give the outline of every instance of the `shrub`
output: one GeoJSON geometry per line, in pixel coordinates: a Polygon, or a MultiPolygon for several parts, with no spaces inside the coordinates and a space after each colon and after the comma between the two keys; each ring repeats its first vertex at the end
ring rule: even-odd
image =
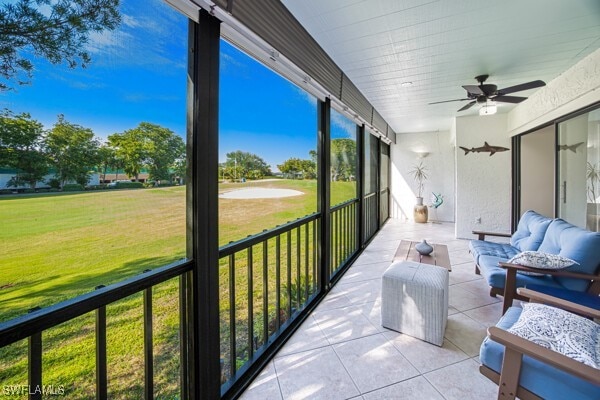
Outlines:
{"type": "Polygon", "coordinates": [[[291,296],[291,302],[292,314],[296,310],[300,310],[308,299],[306,295],[306,288],[308,285],[308,294],[309,298],[315,291],[315,288],[312,282],[304,276],[300,276],[300,288],[298,288],[298,280],[294,280],[288,290],[288,288],[287,284],[283,284],[281,289],[282,295],[282,304],[281,308],[285,310],[288,306],[288,291],[291,296]],[[298,297],[300,297],[300,303],[298,303],[298,297]]]}
{"type": "Polygon", "coordinates": [[[142,182],[116,182],[116,185],[115,183],[114,188],[119,189],[123,189],[128,188],[126,189],[137,188],[143,188],[144,186],[142,182]]]}
{"type": "Polygon", "coordinates": [[[253,180],[263,179],[263,175],[262,171],[258,170],[254,169],[256,170],[252,170],[248,171],[247,176],[248,179],[253,180]]]}
{"type": "Polygon", "coordinates": [[[84,187],[82,185],[78,184],[67,184],[62,187],[63,192],[69,192],[80,191],[84,191],[84,187]]]}
{"type": "Polygon", "coordinates": [[[27,188],[28,189],[24,189],[22,193],[30,194],[32,193],[36,193],[36,190],[35,189],[27,188]]]}
{"type": "Polygon", "coordinates": [[[163,181],[159,183],[156,181],[147,181],[142,185],[146,188],[159,187],[167,187],[174,186],[174,184],[172,182],[168,181],[163,181]]]}
{"type": "Polygon", "coordinates": [[[59,179],[56,178],[52,178],[48,180],[47,183],[50,187],[51,188],[55,189],[59,189],[60,187],[60,183],[59,179]]]}
{"type": "Polygon", "coordinates": [[[0,195],[12,194],[13,191],[10,189],[0,189],[0,195]]]}
{"type": "Polygon", "coordinates": [[[105,184],[100,184],[96,185],[90,185],[86,186],[85,190],[103,190],[107,188],[107,185],[105,184]]]}

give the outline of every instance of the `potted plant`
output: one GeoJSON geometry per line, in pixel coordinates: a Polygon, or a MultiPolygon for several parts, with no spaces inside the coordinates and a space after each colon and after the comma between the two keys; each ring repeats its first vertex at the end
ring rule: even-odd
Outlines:
{"type": "Polygon", "coordinates": [[[422,195],[424,187],[424,182],[428,179],[427,173],[427,169],[421,160],[419,164],[414,166],[412,170],[409,171],[409,173],[413,178],[417,185],[416,190],[417,194],[416,199],[417,203],[414,208],[414,218],[415,222],[423,223],[427,222],[428,216],[428,211],[427,206],[423,204],[423,199],[422,195]]]}
{"type": "Polygon", "coordinates": [[[587,185],[588,199],[590,203],[596,203],[597,195],[598,197],[597,189],[600,189],[600,172],[600,162],[595,165],[588,161],[586,171],[586,176],[588,183],[587,185]]]}
{"type": "Polygon", "coordinates": [[[600,187],[600,163],[593,164],[588,161],[586,170],[588,202],[587,205],[586,225],[587,229],[594,231],[600,230],[600,211],[597,199],[599,195],[598,190],[600,187]]]}

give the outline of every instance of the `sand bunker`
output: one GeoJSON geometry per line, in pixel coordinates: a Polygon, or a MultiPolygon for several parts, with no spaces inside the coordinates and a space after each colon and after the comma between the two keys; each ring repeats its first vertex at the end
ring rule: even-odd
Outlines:
{"type": "Polygon", "coordinates": [[[304,193],[296,190],[288,189],[264,188],[245,188],[243,189],[235,190],[223,193],[219,195],[221,198],[232,199],[255,199],[278,198],[297,196],[304,193]]]}

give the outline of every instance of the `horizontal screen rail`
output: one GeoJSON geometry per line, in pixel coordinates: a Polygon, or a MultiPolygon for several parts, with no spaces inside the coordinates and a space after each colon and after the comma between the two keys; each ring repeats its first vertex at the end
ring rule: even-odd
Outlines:
{"type": "Polygon", "coordinates": [[[193,262],[189,260],[183,260],[138,275],[122,281],[44,308],[0,324],[0,348],[8,345],[90,312],[178,276],[192,270],[193,262]]]}
{"type": "Polygon", "coordinates": [[[222,258],[246,249],[267,240],[305,224],[311,221],[316,220],[320,217],[320,213],[314,213],[298,219],[279,226],[273,229],[264,231],[260,233],[253,235],[239,241],[222,246],[219,250],[219,258],[222,258]]]}
{"type": "Polygon", "coordinates": [[[343,202],[331,207],[330,210],[332,213],[347,206],[351,204],[358,203],[358,199],[356,198],[343,202]]]}

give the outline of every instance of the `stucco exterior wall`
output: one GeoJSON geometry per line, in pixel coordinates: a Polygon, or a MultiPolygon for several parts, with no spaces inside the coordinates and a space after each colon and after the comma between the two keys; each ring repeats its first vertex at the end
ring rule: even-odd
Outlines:
{"type": "Polygon", "coordinates": [[[483,146],[486,141],[490,145],[511,148],[511,141],[507,134],[507,114],[497,114],[490,116],[482,116],[460,117],[456,119],[456,237],[473,239],[472,230],[480,230],[496,232],[510,232],[511,210],[511,150],[497,153],[492,156],[488,152],[472,153],[467,154],[459,147],[474,148],[483,146]]]}
{"type": "Polygon", "coordinates": [[[532,129],[545,123],[592,104],[600,101],[600,48],[569,69],[543,87],[536,91],[525,101],[514,108],[508,115],[508,130],[510,137],[532,129]]]}

